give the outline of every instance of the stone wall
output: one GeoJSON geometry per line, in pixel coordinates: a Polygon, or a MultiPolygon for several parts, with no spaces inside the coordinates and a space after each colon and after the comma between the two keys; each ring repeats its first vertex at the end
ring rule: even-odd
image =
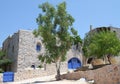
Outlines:
{"type": "Polygon", "coordinates": [[[9,69],[7,70],[10,71],[17,71],[17,63],[18,55],[18,51],[19,45],[18,47],[19,39],[19,34],[18,33],[14,33],[13,35],[8,37],[4,42],[3,45],[3,49],[2,47],[3,51],[7,52],[6,53],[6,57],[9,58],[12,62],[12,63],[9,69]]]}
{"type": "MultiPolygon", "coordinates": [[[[38,55],[46,53],[45,52],[45,47],[43,43],[42,43],[42,39],[41,37],[37,37],[37,38],[33,35],[32,31],[26,30],[19,30],[19,31],[8,38],[4,41],[3,49],[4,49],[9,52],[6,54],[11,57],[13,61],[11,69],[13,70],[7,70],[10,71],[16,72],[15,75],[15,81],[17,80],[21,80],[34,77],[48,75],[54,74],[56,73],[55,64],[51,64],[46,66],[46,70],[45,71],[43,70],[36,70],[38,69],[33,70],[29,70],[27,69],[31,67],[31,65],[35,65],[35,67],[39,67],[37,66],[42,65],[39,60],[38,57],[38,55]],[[39,52],[36,50],[36,46],[38,42],[39,43],[41,44],[41,50],[39,52]]],[[[67,52],[66,56],[67,58],[65,62],[60,64],[62,65],[61,69],[61,72],[64,72],[68,70],[68,62],[71,58],[76,57],[81,61],[82,64],[82,55],[81,51],[80,51],[76,49],[76,45],[75,45],[73,46],[72,46],[70,50],[67,52]]],[[[44,64],[43,67],[45,67],[44,64]]]]}
{"type": "Polygon", "coordinates": [[[0,73],[0,84],[2,81],[3,75],[4,74],[0,73]]]}
{"type": "MultiPolygon", "coordinates": [[[[18,66],[17,68],[19,72],[20,70],[30,67],[33,63],[36,67],[40,65],[40,61],[38,59],[38,55],[40,54],[44,54],[45,52],[45,47],[43,43],[42,44],[42,39],[41,37],[37,37],[37,38],[33,35],[32,31],[25,30],[21,30],[17,33],[19,33],[19,48],[18,53],[19,51],[18,56],[18,66]],[[39,52],[36,51],[36,47],[37,43],[40,43],[41,45],[41,51],[39,52]]],[[[69,51],[68,51],[66,55],[67,59],[66,62],[67,62],[73,57],[77,57],[81,62],[82,64],[82,55],[81,51],[76,50],[76,45],[74,45],[74,47],[73,45],[69,51]]]]}
{"type": "Polygon", "coordinates": [[[111,28],[111,31],[115,32],[120,40],[120,28],[109,27],[111,28]]]}
{"type": "MultiPolygon", "coordinates": [[[[38,58],[38,55],[41,55],[45,53],[45,47],[43,43],[42,44],[42,39],[39,35],[39,37],[35,37],[32,32],[33,31],[25,30],[19,30],[19,31],[11,36],[5,40],[3,44],[4,44],[3,47],[4,50],[7,51],[7,56],[12,58],[12,62],[13,62],[11,65],[11,70],[7,70],[10,71],[18,72],[30,67],[33,65],[35,65],[35,67],[38,67],[40,64],[41,66],[41,64],[38,58]],[[36,50],[36,47],[39,42],[41,46],[41,50],[39,51],[36,50]]],[[[83,59],[81,51],[80,51],[76,49],[76,45],[73,45],[69,51],[67,52],[66,57],[67,57],[66,62],[68,62],[71,58],[76,57],[81,61],[81,64],[83,64],[82,62],[83,59]]],[[[67,64],[66,65],[67,67],[67,64]]]]}
{"type": "Polygon", "coordinates": [[[83,64],[83,60],[82,51],[80,51],[76,49],[76,45],[73,45],[69,51],[68,51],[66,55],[67,59],[66,61],[68,62],[71,58],[75,57],[79,59],[82,64],[83,64]]]}
{"type": "MultiPolygon", "coordinates": [[[[46,66],[46,70],[42,69],[44,68],[38,69],[39,68],[35,69],[32,69],[30,68],[26,70],[17,72],[14,74],[14,81],[19,81],[32,78],[41,77],[45,76],[54,75],[55,74],[56,76],[56,68],[54,63],[50,64],[47,64],[46,66]]],[[[60,68],[61,73],[67,72],[67,68],[66,64],[67,66],[66,62],[62,63],[61,64],[61,70],[60,68]]],[[[1,73],[0,75],[0,82],[1,84],[3,80],[2,75],[1,73]]]]}
{"type": "Polygon", "coordinates": [[[18,71],[20,71],[26,68],[31,67],[31,65],[35,65],[37,68],[40,64],[40,60],[39,62],[38,57],[39,54],[43,54],[45,51],[44,46],[41,41],[41,38],[40,37],[36,38],[35,37],[32,32],[33,31],[24,30],[20,30],[19,33],[19,48],[18,53],[19,51],[18,56],[18,68],[17,66],[18,71]],[[41,50],[39,52],[36,50],[36,46],[38,42],[41,44],[41,50]]]}
{"type": "Polygon", "coordinates": [[[105,66],[101,68],[93,70],[84,71],[80,71],[72,73],[65,74],[61,76],[63,79],[73,80],[77,80],[81,78],[86,78],[88,80],[95,80],[95,84],[120,84],[120,65],[108,65],[106,66],[105,66]]]}

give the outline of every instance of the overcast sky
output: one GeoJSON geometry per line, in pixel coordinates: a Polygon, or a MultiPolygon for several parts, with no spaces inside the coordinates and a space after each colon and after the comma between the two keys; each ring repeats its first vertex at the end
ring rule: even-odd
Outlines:
{"type": "Polygon", "coordinates": [[[0,0],[0,47],[2,47],[2,44],[5,39],[10,35],[14,34],[16,32],[21,29],[29,30],[33,30],[38,27],[37,23],[36,22],[36,18],[37,18],[39,13],[41,13],[40,9],[37,7],[41,4],[47,1],[55,6],[60,3],[64,1],[66,1],[67,5],[67,9],[68,13],[72,15],[74,18],[75,19],[74,26],[75,29],[79,31],[78,32],[82,39],[83,37],[84,39],[85,33],[87,33],[89,30],[89,26],[92,25],[93,25],[93,29],[94,28],[102,26],[110,26],[119,27],[120,29],[120,0],[0,0]]]}

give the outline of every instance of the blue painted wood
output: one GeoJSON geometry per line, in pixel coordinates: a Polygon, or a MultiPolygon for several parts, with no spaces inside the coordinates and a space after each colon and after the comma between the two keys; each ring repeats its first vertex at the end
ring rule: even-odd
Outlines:
{"type": "Polygon", "coordinates": [[[13,82],[14,80],[14,72],[4,72],[3,75],[3,82],[13,82]]]}
{"type": "Polygon", "coordinates": [[[81,67],[81,63],[79,59],[77,58],[73,58],[69,60],[68,63],[68,69],[78,69],[76,68],[81,67]]]}
{"type": "Polygon", "coordinates": [[[36,45],[36,50],[39,51],[41,50],[41,46],[40,45],[36,45]]]}

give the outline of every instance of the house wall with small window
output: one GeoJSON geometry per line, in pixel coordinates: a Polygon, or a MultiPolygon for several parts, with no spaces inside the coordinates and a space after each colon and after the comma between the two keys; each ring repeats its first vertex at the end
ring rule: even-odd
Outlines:
{"type": "Polygon", "coordinates": [[[20,30],[19,33],[19,48],[18,53],[19,51],[18,56],[18,70],[20,70],[31,67],[32,69],[34,65],[34,68],[37,68],[40,64],[40,62],[38,58],[38,55],[43,54],[45,50],[43,45],[41,41],[43,39],[40,37],[35,37],[32,32],[33,31],[24,30],[20,30]]]}
{"type": "MultiPolygon", "coordinates": [[[[45,53],[45,47],[43,43],[42,42],[42,37],[35,37],[32,32],[33,31],[27,30],[19,30],[18,32],[13,34],[13,35],[8,37],[3,43],[3,47],[2,49],[6,52],[6,56],[10,59],[12,60],[12,64],[5,68],[9,71],[13,71],[15,72],[27,69],[28,68],[37,68],[40,64],[41,66],[41,64],[38,58],[38,55],[41,55],[45,53]]],[[[78,49],[77,45],[73,45],[69,51],[67,52],[66,56],[67,58],[65,62],[64,61],[65,65],[64,67],[67,67],[68,69],[73,67],[74,68],[79,66],[72,66],[73,64],[81,66],[84,64],[82,63],[86,64],[86,60],[83,59],[85,59],[83,55],[82,56],[82,52],[81,48],[78,49]]],[[[114,32],[118,34],[117,35],[120,39],[120,29],[118,28],[111,27],[107,27],[109,30],[114,32]]],[[[97,29],[93,29],[88,33],[95,33],[93,32],[100,31],[102,29],[96,28],[97,29]]],[[[45,68],[45,65],[42,66],[45,68]]],[[[65,70],[67,69],[62,69],[65,70]]],[[[46,68],[48,68],[47,66],[46,68]]]]}
{"type": "MultiPolygon", "coordinates": [[[[12,37],[6,39],[3,44],[4,45],[3,50],[4,48],[7,52],[8,57],[10,57],[10,55],[13,61],[12,66],[11,64],[11,69],[13,70],[10,70],[15,72],[22,71],[23,71],[29,68],[31,68],[35,69],[39,67],[41,64],[44,69],[45,69],[49,68],[45,66],[45,64],[40,63],[39,58],[38,60],[38,56],[44,54],[45,52],[45,47],[43,43],[42,42],[42,37],[35,37],[32,32],[33,31],[27,30],[19,30],[16,34],[12,35],[12,37]]],[[[78,50],[76,45],[74,45],[74,47],[73,45],[69,51],[68,51],[66,55],[67,59],[66,60],[63,64],[64,69],[62,70],[66,70],[68,67],[68,62],[72,62],[70,63],[75,64],[80,63],[80,67],[83,63],[82,64],[83,60],[82,62],[83,57],[82,59],[82,54],[79,48],[78,50]],[[69,60],[74,60],[74,58],[78,60],[80,62],[75,61],[71,61],[69,60]]]]}
{"type": "MultiPolygon", "coordinates": [[[[107,26],[109,27],[99,27],[92,29],[87,33],[88,35],[98,32],[103,31],[107,31],[108,29],[108,31],[116,33],[117,36],[120,40],[120,28],[115,27],[111,26],[107,26]]],[[[119,56],[115,56],[114,58],[116,59],[116,63],[120,64],[118,63],[120,63],[119,57],[120,58],[119,56]]],[[[108,63],[108,60],[103,61],[106,63],[108,63]]],[[[89,60],[87,61],[86,62],[87,65],[87,62],[90,60],[88,59],[85,60],[89,60]]]]}

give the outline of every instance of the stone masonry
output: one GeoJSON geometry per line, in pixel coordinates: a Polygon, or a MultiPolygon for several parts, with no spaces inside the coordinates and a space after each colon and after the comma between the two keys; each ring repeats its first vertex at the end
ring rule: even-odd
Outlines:
{"type": "MultiPolygon", "coordinates": [[[[15,73],[14,74],[14,81],[19,81],[27,79],[40,77],[52,75],[56,75],[56,68],[54,63],[50,64],[46,64],[46,70],[45,70],[42,68],[30,69],[32,68],[26,69],[24,71],[22,70],[23,71],[19,71],[15,73]]],[[[61,63],[61,70],[60,68],[61,74],[66,72],[68,70],[67,67],[67,63],[65,62],[63,63],[61,63]]],[[[0,73],[0,84],[3,84],[3,75],[4,74],[0,73]]]]}
{"type": "MultiPolygon", "coordinates": [[[[35,37],[32,32],[33,31],[27,30],[20,30],[16,33],[15,33],[11,36],[10,36],[4,41],[3,46],[3,50],[7,52],[7,57],[12,60],[12,64],[9,66],[8,71],[13,71],[15,72],[23,70],[27,68],[31,67],[31,65],[35,65],[35,67],[38,67],[40,65],[40,61],[38,59],[38,55],[43,54],[44,54],[45,50],[45,48],[42,42],[42,38],[40,37],[35,37]],[[36,51],[36,45],[39,44],[40,44],[41,49],[38,53],[38,51],[36,51]]],[[[75,57],[79,59],[81,61],[82,65],[85,64],[86,64],[86,60],[83,59],[85,59],[83,55],[82,57],[82,51],[80,51],[76,50],[76,46],[72,46],[70,50],[67,52],[67,56],[66,56],[67,58],[66,62],[68,62],[71,58],[75,57]]],[[[118,28],[113,27],[109,26],[111,27],[102,27],[94,29],[92,29],[92,27],[90,32],[95,32],[99,31],[103,29],[107,29],[111,31],[116,32],[118,37],[120,38],[120,29],[118,28]]]]}
{"type": "MultiPolygon", "coordinates": [[[[3,50],[6,51],[7,55],[8,58],[12,60],[12,63],[10,67],[9,65],[9,70],[7,71],[15,71],[13,72],[23,71],[28,68],[30,68],[33,64],[36,68],[37,67],[40,65],[40,61],[38,59],[38,55],[43,54],[44,54],[45,50],[45,48],[42,42],[42,38],[40,37],[35,37],[32,32],[33,31],[27,30],[20,30],[16,33],[15,33],[11,36],[10,36],[4,41],[3,46],[3,50]],[[36,50],[37,43],[38,44],[39,44],[41,48],[41,50],[39,51],[36,50]]],[[[82,64],[83,62],[83,60],[81,51],[76,50],[76,46],[72,46],[70,50],[67,53],[66,67],[67,67],[67,63],[70,59],[74,57],[78,58],[81,62],[82,64]]]]}
{"type": "Polygon", "coordinates": [[[87,33],[89,33],[100,32],[98,31],[104,30],[108,30],[112,32],[115,32],[117,35],[119,39],[120,37],[120,28],[115,28],[117,27],[108,26],[110,27],[98,27],[94,29],[92,29],[91,27],[90,32],[87,33]]]}

